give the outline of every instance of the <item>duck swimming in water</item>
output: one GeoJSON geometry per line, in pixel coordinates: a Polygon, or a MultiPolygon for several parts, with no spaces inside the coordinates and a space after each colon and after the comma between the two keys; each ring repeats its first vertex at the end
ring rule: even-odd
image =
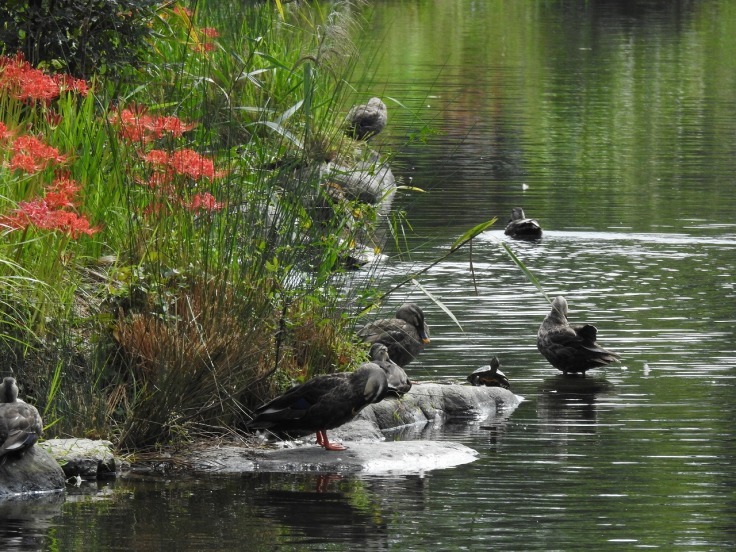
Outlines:
{"type": "Polygon", "coordinates": [[[522,207],[514,207],[511,212],[511,218],[505,229],[505,234],[517,239],[532,240],[537,240],[542,238],[542,228],[536,219],[526,218],[522,207]]]}
{"type": "Polygon", "coordinates": [[[346,133],[351,137],[357,140],[366,140],[380,133],[384,128],[387,123],[387,108],[383,101],[378,97],[374,97],[369,100],[367,104],[354,106],[347,115],[346,120],[346,133]]]}
{"type": "Polygon", "coordinates": [[[408,392],[411,389],[412,385],[405,371],[390,359],[388,348],[382,343],[375,343],[371,346],[369,354],[371,362],[382,368],[386,373],[390,391],[401,396],[408,392]]]}
{"type": "Polygon", "coordinates": [[[0,387],[0,458],[4,459],[6,455],[13,453],[20,453],[34,445],[42,435],[42,419],[35,407],[18,398],[18,387],[13,377],[5,377],[0,387]]]}
{"type": "Polygon", "coordinates": [[[385,344],[388,349],[390,359],[402,368],[414,360],[423,349],[425,344],[430,343],[429,328],[425,322],[423,310],[414,303],[407,303],[398,308],[394,319],[383,319],[367,324],[356,333],[364,342],[385,344]]]}
{"type": "Polygon", "coordinates": [[[568,305],[566,300],[562,295],[553,299],[551,311],[545,318],[538,331],[537,338],[537,347],[541,354],[554,366],[564,373],[585,373],[588,369],[601,367],[617,361],[620,357],[618,354],[600,347],[596,342],[597,336],[597,327],[588,324],[581,326],[571,326],[568,321],[568,305]]]}
{"type": "Polygon", "coordinates": [[[336,451],[345,450],[344,446],[329,442],[326,430],[335,428],[349,422],[367,405],[379,402],[385,397],[389,389],[386,372],[374,363],[364,363],[352,373],[340,373],[318,376],[302,384],[295,386],[256,410],[252,420],[245,426],[254,429],[266,429],[276,432],[316,432],[317,444],[328,450],[336,451]]]}

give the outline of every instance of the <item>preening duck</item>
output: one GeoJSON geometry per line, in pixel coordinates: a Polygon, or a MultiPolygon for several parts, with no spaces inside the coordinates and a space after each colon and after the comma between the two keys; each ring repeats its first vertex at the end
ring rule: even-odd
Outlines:
{"type": "Polygon", "coordinates": [[[378,134],[383,130],[387,123],[387,108],[383,101],[377,97],[373,97],[365,104],[352,107],[346,118],[346,133],[351,137],[357,140],[366,140],[378,134]]]}
{"type": "Polygon", "coordinates": [[[347,449],[344,446],[329,442],[326,431],[342,425],[353,419],[363,408],[372,403],[380,402],[385,396],[389,389],[386,372],[374,363],[364,363],[352,373],[340,373],[318,376],[302,384],[295,386],[256,410],[252,420],[245,426],[254,429],[266,429],[279,433],[287,433],[291,431],[305,432],[316,432],[317,444],[328,450],[338,451],[347,449]]]}
{"type": "Polygon", "coordinates": [[[364,341],[370,343],[381,343],[386,345],[391,360],[402,367],[412,362],[423,349],[425,344],[430,343],[429,328],[425,322],[423,310],[414,303],[407,303],[398,308],[395,318],[378,320],[368,324],[359,330],[357,335],[364,341]]]}
{"type": "Polygon", "coordinates": [[[35,407],[18,398],[19,390],[14,377],[5,377],[0,388],[0,458],[12,453],[20,453],[34,445],[42,435],[42,419],[35,407]]]}
{"type": "Polygon", "coordinates": [[[568,305],[566,300],[562,295],[553,299],[551,311],[545,318],[538,331],[537,338],[537,347],[541,354],[554,366],[564,373],[585,373],[588,369],[601,367],[617,361],[621,357],[616,353],[605,349],[596,343],[597,335],[597,329],[594,325],[571,326],[568,321],[568,305]]]}
{"type": "Polygon", "coordinates": [[[371,346],[369,354],[372,362],[382,368],[386,374],[390,392],[397,394],[401,397],[411,389],[412,385],[405,371],[401,367],[391,360],[387,347],[382,343],[375,343],[371,346]]]}

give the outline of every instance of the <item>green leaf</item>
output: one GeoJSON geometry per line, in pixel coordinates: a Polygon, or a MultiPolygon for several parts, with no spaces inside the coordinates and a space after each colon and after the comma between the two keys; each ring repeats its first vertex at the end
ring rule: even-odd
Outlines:
{"type": "Polygon", "coordinates": [[[550,299],[543,288],[541,284],[533,274],[516,255],[507,244],[499,240],[495,240],[509,257],[517,266],[537,289],[541,292],[544,297],[551,303],[550,299]]]}
{"type": "Polygon", "coordinates": [[[437,298],[419,283],[415,278],[410,281],[416,286],[429,298],[445,312],[455,323],[461,331],[464,331],[462,327],[457,319],[453,313],[437,298]]]}
{"type": "Polygon", "coordinates": [[[479,224],[467,231],[454,242],[451,247],[451,251],[454,251],[468,241],[472,239],[481,233],[486,230],[491,226],[497,221],[497,217],[496,217],[486,222],[479,224]]]}

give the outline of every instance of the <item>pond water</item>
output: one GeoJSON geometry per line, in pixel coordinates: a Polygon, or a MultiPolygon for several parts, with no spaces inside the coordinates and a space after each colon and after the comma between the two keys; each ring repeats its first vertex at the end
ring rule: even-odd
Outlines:
{"type": "Polygon", "coordinates": [[[381,316],[408,299],[422,304],[432,331],[432,342],[408,371],[416,380],[461,379],[496,354],[522,404],[505,418],[448,424],[432,438],[459,441],[479,451],[478,461],[455,468],[410,476],[260,475],[229,477],[129,479],[72,489],[61,502],[4,505],[0,534],[5,550],[202,550],[341,549],[451,550],[474,549],[535,550],[617,549],[708,550],[736,547],[736,391],[736,267],[736,3],[727,0],[627,1],[374,0],[372,30],[380,51],[371,88],[359,91],[361,96],[381,95],[389,106],[389,127],[374,142],[394,152],[393,167],[404,185],[424,190],[399,192],[392,213],[404,212],[411,225],[400,237],[408,254],[389,247],[377,283],[384,290],[442,257],[456,238],[475,225],[497,216],[499,221],[465,248],[416,276],[420,284],[454,313],[462,329],[418,288],[408,284],[388,298],[381,316]],[[537,353],[534,336],[550,305],[498,244],[507,243],[550,296],[566,295],[572,323],[595,322],[601,343],[623,355],[622,364],[589,372],[586,378],[564,378],[537,353]],[[546,233],[540,243],[509,241],[502,231],[514,205],[540,221],[546,233]]]}

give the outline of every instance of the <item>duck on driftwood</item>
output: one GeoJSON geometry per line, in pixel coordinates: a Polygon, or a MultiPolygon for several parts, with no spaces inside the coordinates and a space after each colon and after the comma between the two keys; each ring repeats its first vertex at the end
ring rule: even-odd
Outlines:
{"type": "Polygon", "coordinates": [[[367,405],[381,401],[389,390],[386,372],[374,363],[364,363],[352,373],[337,373],[318,376],[292,388],[257,409],[251,421],[245,426],[254,429],[266,429],[276,432],[316,432],[317,444],[328,450],[336,451],[345,450],[345,446],[329,442],[326,430],[335,428],[349,422],[367,405]]]}
{"type": "Polygon", "coordinates": [[[517,239],[534,240],[541,239],[543,234],[541,226],[536,219],[526,218],[522,207],[514,207],[511,212],[511,218],[505,229],[505,234],[517,239]]]}
{"type": "Polygon", "coordinates": [[[372,344],[369,353],[372,362],[382,368],[386,373],[390,391],[401,396],[405,394],[411,389],[412,385],[405,371],[398,365],[390,359],[388,348],[381,342],[372,344]]]}
{"type": "Polygon", "coordinates": [[[429,328],[425,322],[423,310],[414,303],[408,303],[399,307],[394,318],[377,320],[362,327],[356,334],[366,343],[383,343],[388,349],[390,359],[402,368],[414,360],[423,349],[425,344],[430,343],[429,328]]]}
{"type": "Polygon", "coordinates": [[[18,398],[19,390],[14,377],[5,377],[0,388],[0,457],[3,462],[5,456],[12,453],[21,453],[35,444],[42,434],[42,418],[35,407],[18,398]]]}
{"type": "Polygon", "coordinates": [[[347,115],[345,123],[346,127],[346,134],[356,140],[366,140],[380,133],[384,128],[387,122],[387,108],[383,101],[378,97],[374,97],[369,100],[367,104],[354,106],[347,115]]]}
{"type": "Polygon", "coordinates": [[[553,300],[551,311],[545,318],[538,331],[537,338],[537,347],[541,354],[554,366],[564,373],[585,373],[588,369],[601,367],[617,361],[621,357],[616,353],[605,349],[597,344],[597,329],[594,325],[571,326],[568,321],[568,305],[564,296],[558,296],[553,300]]]}

